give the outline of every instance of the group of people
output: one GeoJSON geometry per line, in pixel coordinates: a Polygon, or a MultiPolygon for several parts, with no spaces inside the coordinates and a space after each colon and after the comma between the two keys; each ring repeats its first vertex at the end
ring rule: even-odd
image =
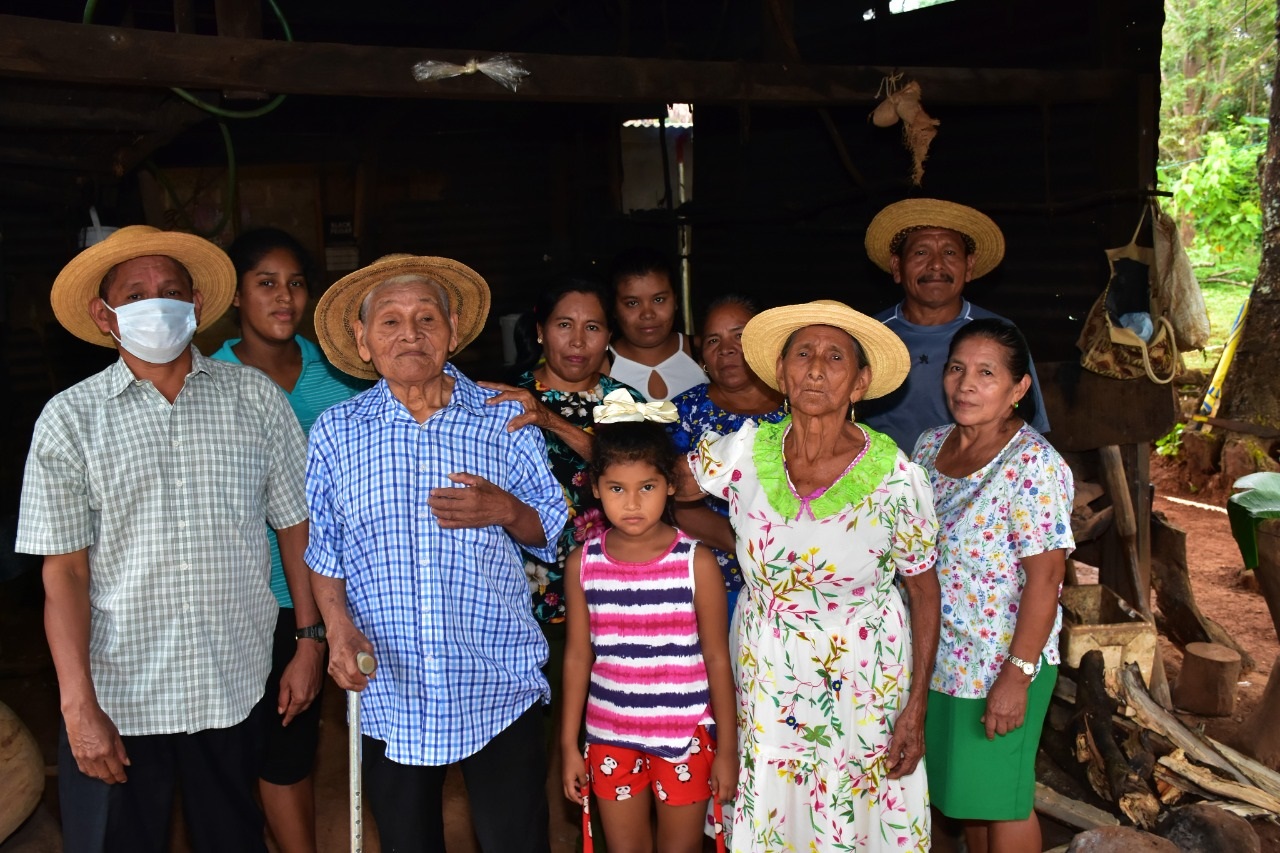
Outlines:
{"type": "Polygon", "coordinates": [[[534,313],[539,356],[511,385],[473,382],[449,361],[482,331],[490,290],[478,272],[450,258],[390,255],[339,280],[315,304],[317,347],[296,333],[308,301],[307,253],[283,231],[247,232],[225,253],[194,236],[129,226],[71,259],[51,292],[57,319],[77,337],[121,351],[113,366],[53,398],[37,424],[24,480],[17,551],[45,555],[46,626],[61,691],[60,788],[67,850],[164,850],[177,787],[195,850],[263,850],[265,820],[282,851],[315,849],[312,769],[322,671],[360,696],[366,794],[385,850],[444,850],[442,791],[448,765],[461,765],[482,850],[548,850],[548,722],[566,798],[595,808],[608,850],[700,851],[709,800],[733,804],[723,828],[733,850],[928,850],[932,808],[963,823],[970,851],[1039,850],[1033,804],[1035,747],[1056,676],[1059,590],[1070,548],[1071,472],[1042,435],[1048,428],[1026,341],[1014,326],[963,299],[964,284],[997,266],[1005,248],[997,225],[975,209],[923,198],[886,207],[867,229],[867,253],[903,287],[904,301],[878,320],[828,300],[758,311],[741,297],[720,297],[706,311],[699,349],[675,329],[676,291],[661,255],[639,250],[617,258],[610,288],[570,278],[543,292],[534,313]],[[235,305],[242,334],[207,359],[191,343],[194,333],[235,305]],[[362,651],[378,660],[371,677],[356,665],[362,651]]]}

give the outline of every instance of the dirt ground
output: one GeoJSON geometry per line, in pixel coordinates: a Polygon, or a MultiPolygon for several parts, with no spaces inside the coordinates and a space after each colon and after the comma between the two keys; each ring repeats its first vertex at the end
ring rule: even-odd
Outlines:
{"type": "MultiPolygon", "coordinates": [[[[1204,613],[1224,625],[1255,659],[1259,669],[1242,676],[1235,714],[1229,717],[1205,718],[1179,713],[1183,720],[1228,743],[1242,720],[1257,706],[1269,674],[1280,653],[1280,646],[1263,597],[1243,577],[1243,564],[1229,529],[1221,495],[1190,492],[1183,483],[1176,467],[1155,456],[1152,468],[1156,489],[1154,508],[1187,533],[1188,565],[1197,602],[1204,613]]],[[[0,585],[0,699],[14,709],[34,732],[52,771],[58,716],[55,681],[43,632],[38,571],[0,585]]],[[[317,775],[319,836],[321,851],[347,850],[345,725],[342,694],[331,684],[327,688],[317,775]]],[[[43,801],[31,818],[0,846],[0,853],[51,853],[61,850],[55,778],[51,773],[43,801]]],[[[446,792],[448,842],[451,853],[470,853],[476,849],[469,827],[467,796],[459,778],[454,777],[446,792]]],[[[577,816],[566,804],[556,785],[548,784],[548,797],[552,808],[552,853],[569,853],[575,846],[577,816]]],[[[1182,656],[1176,646],[1161,638],[1170,683],[1175,683],[1182,656]]],[[[371,819],[365,849],[371,853],[379,849],[371,819]]],[[[1046,833],[1046,845],[1063,843],[1062,833],[1046,833]]],[[[946,849],[946,842],[939,837],[939,849],[946,849]]],[[[181,842],[174,850],[187,850],[181,842]]]]}

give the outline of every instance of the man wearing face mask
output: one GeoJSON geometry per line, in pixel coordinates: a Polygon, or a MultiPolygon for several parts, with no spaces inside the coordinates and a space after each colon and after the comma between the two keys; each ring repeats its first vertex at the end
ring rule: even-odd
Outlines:
{"type": "Polygon", "coordinates": [[[236,281],[232,263],[218,247],[196,236],[131,225],[79,254],[58,275],[50,296],[56,317],[68,331],[87,342],[120,348],[115,364],[52,398],[36,425],[24,476],[16,551],[44,555],[45,628],[58,676],[63,724],[60,741],[59,782],[65,850],[165,850],[174,791],[180,787],[191,846],[195,851],[265,851],[262,816],[253,796],[260,755],[260,728],[249,714],[263,694],[277,609],[269,584],[270,561],[264,522],[276,529],[286,568],[307,572],[300,559],[308,538],[304,489],[305,439],[278,386],[258,371],[205,358],[190,343],[197,329],[216,320],[231,303],[236,281]]]}

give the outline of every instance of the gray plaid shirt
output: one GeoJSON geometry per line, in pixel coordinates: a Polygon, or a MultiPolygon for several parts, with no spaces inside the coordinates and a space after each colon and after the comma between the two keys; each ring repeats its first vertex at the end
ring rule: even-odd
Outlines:
{"type": "Polygon", "coordinates": [[[36,425],[24,476],[16,551],[42,555],[70,553],[88,547],[90,571],[90,668],[99,703],[123,736],[191,732],[231,726],[244,720],[264,690],[277,607],[269,587],[270,562],[265,523],[280,530],[307,519],[304,490],[305,438],[281,391],[265,375],[253,369],[206,359],[193,348],[193,370],[171,406],[149,381],[138,381],[123,360],[52,398],[36,425]]]}

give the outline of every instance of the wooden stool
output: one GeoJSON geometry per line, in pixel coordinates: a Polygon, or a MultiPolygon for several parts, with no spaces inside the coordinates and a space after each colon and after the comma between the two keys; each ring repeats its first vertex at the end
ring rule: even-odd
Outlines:
{"type": "Polygon", "coordinates": [[[1226,716],[1233,713],[1241,667],[1241,656],[1237,651],[1216,643],[1194,642],[1186,646],[1182,666],[1173,693],[1173,701],[1177,707],[1193,713],[1208,716],[1226,716]]]}

